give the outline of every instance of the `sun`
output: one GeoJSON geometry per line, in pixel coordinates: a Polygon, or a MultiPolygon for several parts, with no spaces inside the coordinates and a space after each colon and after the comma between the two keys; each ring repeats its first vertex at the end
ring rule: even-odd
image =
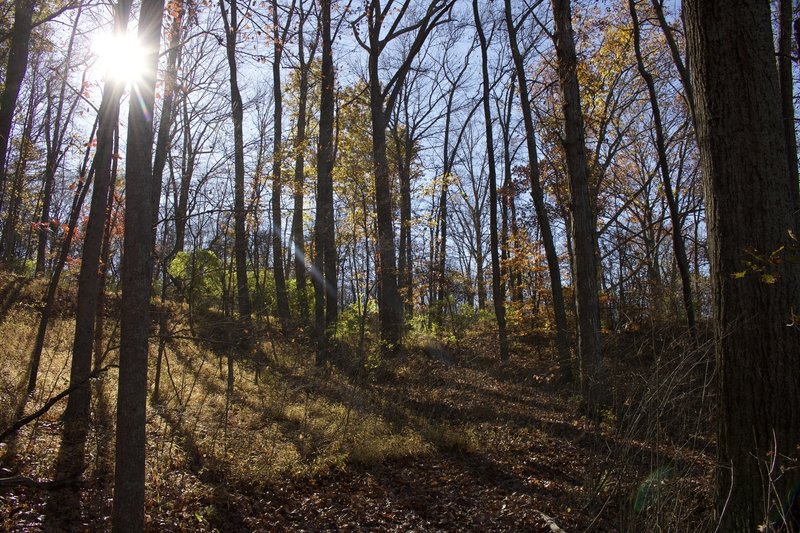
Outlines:
{"type": "Polygon", "coordinates": [[[92,49],[98,60],[97,66],[101,74],[107,79],[116,81],[128,86],[136,83],[141,80],[146,69],[146,51],[134,33],[129,32],[125,34],[111,34],[105,33],[95,38],[92,49]]]}

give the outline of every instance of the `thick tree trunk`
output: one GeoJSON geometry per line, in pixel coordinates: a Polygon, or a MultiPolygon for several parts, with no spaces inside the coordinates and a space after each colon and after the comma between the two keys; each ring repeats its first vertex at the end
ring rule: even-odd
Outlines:
{"type": "Polygon", "coordinates": [[[596,231],[589,188],[584,129],[577,72],[577,61],[571,17],[570,0],[552,0],[555,29],[555,40],[558,70],[565,124],[564,146],[569,182],[571,222],[570,227],[574,249],[574,282],[576,294],[578,333],[578,349],[580,368],[580,388],[589,416],[596,417],[599,411],[600,396],[604,382],[601,343],[599,331],[599,308],[596,251],[596,231]]]}
{"type": "Polygon", "coordinates": [[[498,325],[500,356],[501,360],[507,360],[509,356],[508,337],[507,339],[505,312],[505,290],[501,283],[502,272],[500,267],[497,210],[498,206],[497,183],[491,109],[490,104],[490,86],[488,64],[488,43],[481,23],[477,0],[472,0],[472,7],[474,20],[480,43],[482,62],[482,81],[484,122],[486,134],[486,144],[488,163],[488,175],[490,214],[489,221],[492,274],[492,294],[495,314],[498,325]]]}
{"type": "Polygon", "coordinates": [[[800,529],[796,495],[800,473],[794,466],[800,434],[800,330],[794,325],[800,304],[800,270],[788,261],[772,262],[768,258],[789,243],[788,232],[796,230],[790,191],[788,161],[782,115],[780,85],[775,65],[769,3],[758,0],[685,0],[685,11],[688,49],[695,90],[698,140],[705,192],[720,398],[718,444],[717,499],[722,531],[753,531],[769,517],[776,518],[782,506],[789,516],[788,532],[800,529]],[[733,274],[746,270],[746,260],[753,260],[748,251],[764,257],[763,266],[772,278],[754,275],[739,279],[733,274]]]}
{"type": "Polygon", "coordinates": [[[505,16],[511,51],[519,84],[520,102],[526,134],[526,142],[529,164],[529,177],[531,185],[531,194],[547,260],[556,329],[556,341],[560,371],[559,378],[566,383],[572,381],[573,376],[570,351],[570,338],[561,282],[561,273],[560,264],[545,203],[538,161],[538,152],[536,144],[536,133],[534,125],[524,60],[518,45],[515,26],[512,17],[510,0],[505,0],[505,16]]]}
{"type": "Polygon", "coordinates": [[[794,105],[794,83],[792,54],[793,0],[779,0],[778,29],[778,68],[781,97],[782,125],[786,144],[786,152],[789,175],[789,192],[792,209],[795,214],[796,224],[800,219],[800,178],[798,168],[798,160],[794,105]]]}
{"type": "Polygon", "coordinates": [[[378,279],[380,284],[379,307],[379,317],[383,352],[388,355],[396,354],[399,348],[402,334],[402,303],[397,284],[397,264],[394,239],[393,216],[391,183],[386,148],[386,125],[378,66],[378,56],[370,56],[370,108],[372,123],[372,151],[375,177],[377,234],[379,261],[378,279]]]}
{"type": "Polygon", "coordinates": [[[128,124],[125,222],[122,273],[122,308],[120,336],[120,361],[117,410],[114,494],[112,517],[112,532],[135,532],[144,530],[145,458],[145,435],[148,355],[148,337],[150,326],[150,302],[153,240],[151,228],[153,175],[152,160],[153,138],[153,114],[162,17],[164,0],[142,0],[138,34],[148,53],[142,78],[135,89],[140,105],[130,105],[128,124]]]}

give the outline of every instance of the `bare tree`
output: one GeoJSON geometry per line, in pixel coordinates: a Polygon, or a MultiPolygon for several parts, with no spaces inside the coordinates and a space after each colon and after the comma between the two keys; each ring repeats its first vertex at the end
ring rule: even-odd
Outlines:
{"type": "Polygon", "coordinates": [[[501,283],[502,274],[500,267],[497,210],[498,202],[496,168],[490,99],[489,67],[488,62],[488,40],[484,32],[478,8],[478,0],[472,0],[472,7],[474,20],[480,44],[482,61],[481,63],[484,119],[484,123],[486,134],[486,145],[488,164],[488,172],[490,249],[492,269],[492,281],[493,303],[498,327],[501,359],[506,361],[509,357],[505,315],[505,291],[501,283]]]}
{"type": "Polygon", "coordinates": [[[234,130],[234,214],[235,252],[238,308],[240,318],[245,322],[244,327],[246,328],[252,313],[247,278],[247,241],[244,180],[245,176],[243,118],[243,102],[239,88],[236,52],[237,38],[239,32],[238,11],[237,0],[228,0],[229,9],[226,9],[225,0],[219,0],[219,6],[224,26],[226,55],[228,62],[231,99],[231,108],[234,130]]]}
{"type": "Polygon", "coordinates": [[[397,7],[391,0],[384,5],[380,0],[370,0],[364,11],[352,24],[355,37],[359,44],[368,54],[368,79],[370,98],[370,111],[373,134],[373,162],[375,166],[376,204],[378,232],[379,272],[379,314],[382,344],[382,351],[388,355],[396,354],[400,347],[403,323],[402,304],[397,285],[397,264],[394,240],[393,216],[391,186],[386,146],[386,129],[391,115],[412,64],[433,29],[448,20],[447,16],[455,2],[454,0],[436,0],[429,3],[425,11],[414,21],[403,25],[412,5],[412,0],[406,0],[397,7]],[[405,34],[413,34],[413,40],[400,64],[391,74],[388,81],[382,80],[380,73],[380,59],[389,44],[405,34]],[[359,32],[359,24],[366,20],[367,30],[366,40],[359,32]]]}
{"type": "Polygon", "coordinates": [[[127,162],[125,220],[122,274],[122,313],[120,335],[120,363],[117,407],[114,494],[112,517],[112,532],[144,531],[144,517],[147,373],[148,363],[148,338],[150,326],[150,302],[152,267],[152,190],[153,116],[157,67],[164,0],[143,0],[139,20],[139,40],[146,54],[141,81],[134,87],[140,103],[129,107],[127,142],[127,162]]]}

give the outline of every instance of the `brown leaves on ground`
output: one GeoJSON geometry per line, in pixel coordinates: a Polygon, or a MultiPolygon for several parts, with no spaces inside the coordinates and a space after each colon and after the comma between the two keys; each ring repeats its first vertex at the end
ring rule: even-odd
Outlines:
{"type": "MultiPolygon", "coordinates": [[[[657,522],[697,530],[707,517],[709,453],[666,439],[656,443],[633,439],[610,411],[603,423],[590,424],[576,414],[578,401],[552,381],[554,353],[546,335],[515,339],[510,362],[498,362],[490,331],[476,330],[450,347],[431,340],[413,343],[405,355],[384,364],[378,383],[347,375],[336,368],[316,369],[305,345],[273,336],[263,351],[273,358],[259,361],[259,380],[255,381],[251,362],[237,359],[234,394],[226,402],[223,354],[210,352],[207,345],[179,336],[169,343],[160,405],[151,405],[148,422],[147,523],[151,531],[550,531],[542,512],[566,531],[644,531],[657,522]]],[[[83,483],[67,490],[81,489],[81,509],[69,527],[105,530],[110,512],[113,447],[107,424],[115,408],[113,375],[96,389],[95,427],[89,439],[87,468],[83,483]]],[[[61,429],[56,409],[3,447],[2,476],[21,475],[47,480],[61,429]]],[[[33,531],[46,525],[50,493],[28,487],[0,486],[0,529],[33,531]]],[[[42,382],[55,391],[65,375],[56,371],[42,382]]],[[[50,364],[62,369],[62,360],[50,364]]]]}

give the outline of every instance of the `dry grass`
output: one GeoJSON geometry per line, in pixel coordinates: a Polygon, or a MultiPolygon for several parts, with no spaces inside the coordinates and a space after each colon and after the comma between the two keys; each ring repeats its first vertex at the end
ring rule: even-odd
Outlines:
{"type": "MultiPolygon", "coordinates": [[[[168,337],[157,404],[149,401],[146,513],[152,531],[274,530],[313,528],[345,529],[369,523],[407,529],[433,529],[528,530],[544,527],[531,509],[543,510],[569,530],[602,525],[607,528],[659,524],[665,513],[691,521],[698,509],[652,510],[619,521],[617,517],[652,499],[646,488],[654,486],[681,493],[685,498],[661,497],[660,501],[695,503],[703,489],[696,487],[706,469],[706,449],[688,451],[681,441],[666,442],[663,450],[646,443],[654,426],[660,433],[675,413],[661,412],[687,393],[679,379],[664,381],[662,390],[642,379],[643,389],[658,392],[636,398],[637,404],[616,406],[602,427],[592,428],[575,415],[575,406],[551,382],[552,353],[547,336],[514,336],[512,361],[498,363],[492,327],[481,321],[456,343],[442,344],[434,335],[417,332],[408,339],[407,356],[380,363],[373,373],[353,372],[353,361],[368,362],[368,356],[342,344],[351,361],[321,369],[314,365],[312,348],[259,324],[262,337],[247,356],[235,360],[233,392],[227,395],[227,362],[232,334],[211,315],[190,329],[183,306],[169,303],[168,337]],[[657,425],[638,423],[641,413],[654,413],[657,425]],[[692,472],[678,471],[677,465],[696,465],[692,472]],[[303,511],[297,516],[284,515],[295,507],[303,511]],[[660,470],[664,478],[647,478],[660,470]]],[[[37,391],[20,408],[38,314],[31,305],[41,287],[25,286],[26,293],[0,320],[0,430],[21,413],[30,413],[68,385],[69,361],[74,325],[70,319],[55,317],[48,333],[37,391]]],[[[116,405],[116,370],[112,370],[93,383],[92,426],[86,447],[87,463],[81,499],[81,521],[103,530],[110,514],[116,405]]],[[[0,445],[0,476],[19,475],[44,480],[54,477],[54,461],[61,437],[63,402],[22,430],[12,442],[0,445]]],[[[37,530],[47,521],[48,492],[14,489],[0,492],[0,530],[37,530]]],[[[106,320],[108,364],[117,359],[116,319],[106,320]]],[[[653,366],[628,364],[628,376],[639,380],[653,366]]],[[[152,388],[158,347],[155,331],[151,344],[150,383],[152,388]]],[[[664,361],[663,371],[677,372],[683,367],[664,361]]]]}
{"type": "MultiPolygon", "coordinates": [[[[176,495],[201,501],[220,484],[256,489],[268,485],[341,471],[349,465],[370,466],[393,460],[422,456],[441,448],[468,449],[474,446],[462,433],[441,423],[404,415],[399,420],[397,408],[380,399],[367,383],[353,382],[335,368],[318,369],[314,366],[312,352],[304,345],[279,336],[263,339],[254,352],[271,354],[268,360],[260,362],[257,378],[251,359],[235,361],[233,395],[226,395],[227,349],[206,339],[192,339],[188,325],[174,319],[187,313],[179,306],[172,306],[170,330],[178,333],[166,343],[159,404],[148,404],[147,502],[153,518],[168,509],[172,514],[176,495]]],[[[39,315],[30,305],[13,305],[0,325],[0,361],[0,426],[4,428],[21,415],[33,412],[51,397],[68,387],[70,350],[75,323],[56,317],[49,328],[36,392],[26,399],[24,392],[31,350],[39,315]]],[[[113,422],[116,411],[116,369],[93,382],[92,427],[87,444],[88,467],[83,476],[91,485],[83,499],[87,515],[108,516],[113,458],[113,422]]],[[[22,429],[11,444],[0,447],[0,462],[6,474],[45,480],[54,478],[53,462],[60,442],[60,416],[66,403],[64,399],[41,418],[22,429]]],[[[116,320],[107,320],[106,343],[111,346],[104,364],[117,362],[116,320]]],[[[41,517],[20,518],[20,514],[0,525],[40,526],[41,517]]],[[[151,342],[150,380],[153,384],[157,339],[151,342]]],[[[32,494],[31,506],[45,506],[46,494],[32,494]]]]}

